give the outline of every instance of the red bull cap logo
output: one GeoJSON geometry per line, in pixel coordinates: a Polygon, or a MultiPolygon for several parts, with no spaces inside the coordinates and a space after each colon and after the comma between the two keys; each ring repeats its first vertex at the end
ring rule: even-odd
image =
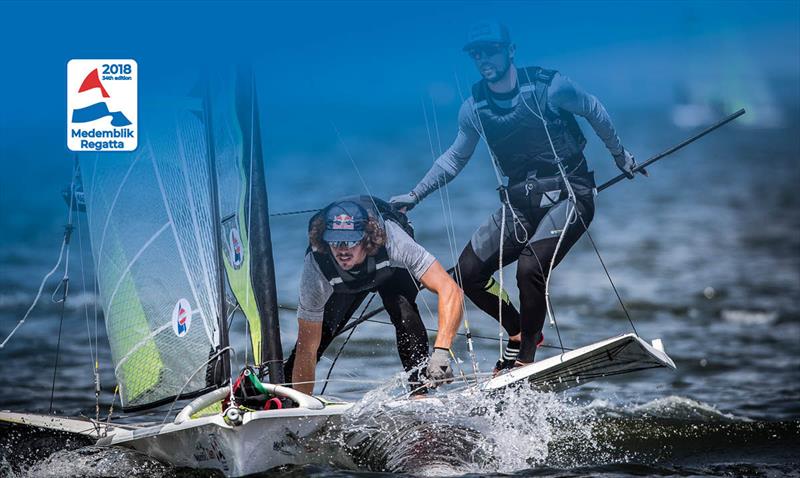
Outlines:
{"type": "Polygon", "coordinates": [[[355,226],[354,222],[353,217],[347,214],[341,214],[335,216],[332,222],[331,230],[355,230],[355,226]]]}

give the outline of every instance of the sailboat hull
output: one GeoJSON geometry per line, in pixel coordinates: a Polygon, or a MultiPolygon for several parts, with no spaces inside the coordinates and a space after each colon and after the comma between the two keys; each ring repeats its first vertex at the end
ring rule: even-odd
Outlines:
{"type": "Polygon", "coordinates": [[[320,410],[298,408],[243,413],[241,425],[231,425],[220,415],[189,420],[181,424],[164,424],[133,430],[119,430],[98,441],[98,445],[128,447],[175,466],[219,470],[227,476],[236,477],[262,472],[279,466],[305,464],[317,459],[320,440],[308,440],[309,437],[318,435],[327,425],[338,422],[340,416],[350,408],[353,404],[329,404],[320,410]]]}
{"type": "Polygon", "coordinates": [[[662,348],[661,341],[656,339],[651,345],[633,333],[611,338],[557,355],[532,364],[516,368],[509,372],[495,377],[484,384],[483,390],[488,392],[500,390],[510,386],[518,386],[525,383],[537,389],[549,391],[562,391],[597,379],[655,368],[676,369],[675,364],[662,348]]]}

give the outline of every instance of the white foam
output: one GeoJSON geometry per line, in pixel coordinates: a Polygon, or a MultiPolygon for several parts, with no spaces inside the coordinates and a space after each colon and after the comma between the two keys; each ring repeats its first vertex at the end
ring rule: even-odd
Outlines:
{"type": "Polygon", "coordinates": [[[398,380],[371,391],[351,409],[336,437],[327,437],[360,454],[356,461],[366,461],[368,468],[378,471],[402,472],[428,476],[494,473],[512,473],[539,465],[576,466],[591,462],[596,463],[602,453],[593,434],[597,423],[597,415],[589,408],[575,404],[561,394],[535,392],[529,389],[509,390],[492,397],[471,388],[414,400],[397,400],[398,380]],[[574,454],[576,448],[587,453],[574,454]]]}

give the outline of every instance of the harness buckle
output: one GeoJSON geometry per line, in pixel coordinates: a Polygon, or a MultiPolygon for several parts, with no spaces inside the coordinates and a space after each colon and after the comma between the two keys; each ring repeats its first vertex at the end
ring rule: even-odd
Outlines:
{"type": "Polygon", "coordinates": [[[501,203],[508,205],[510,208],[510,201],[508,197],[508,189],[505,185],[501,185],[496,188],[498,192],[501,203]]]}

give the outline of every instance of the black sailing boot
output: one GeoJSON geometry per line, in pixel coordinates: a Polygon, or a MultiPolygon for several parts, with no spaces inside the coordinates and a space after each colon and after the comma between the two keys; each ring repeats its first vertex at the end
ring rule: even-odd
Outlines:
{"type": "Polygon", "coordinates": [[[493,372],[493,377],[496,376],[504,370],[507,369],[513,368],[515,361],[520,349],[520,342],[518,341],[509,339],[506,347],[501,358],[496,363],[493,372]]]}

